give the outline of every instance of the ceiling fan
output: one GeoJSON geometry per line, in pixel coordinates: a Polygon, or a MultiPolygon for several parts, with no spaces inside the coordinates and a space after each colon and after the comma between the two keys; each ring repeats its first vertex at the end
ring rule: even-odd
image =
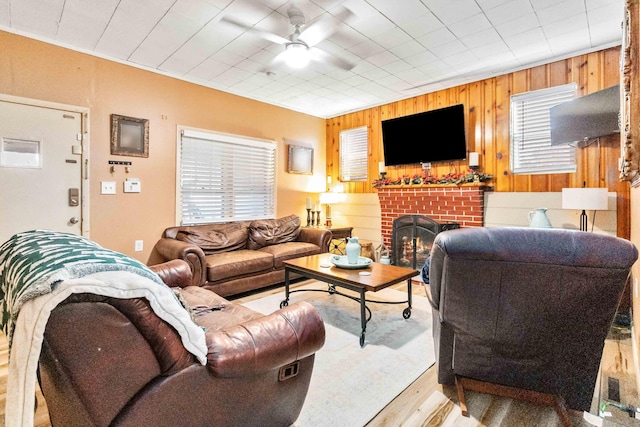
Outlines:
{"type": "Polygon", "coordinates": [[[303,68],[313,61],[328,63],[345,70],[350,70],[356,65],[348,61],[314,46],[334,33],[343,25],[343,21],[354,14],[345,7],[336,15],[322,17],[307,25],[304,13],[292,2],[287,11],[290,25],[294,27],[293,33],[286,37],[273,33],[248,26],[230,17],[223,17],[221,21],[256,35],[264,39],[284,46],[284,50],[273,59],[266,69],[284,63],[293,68],[303,68]]]}

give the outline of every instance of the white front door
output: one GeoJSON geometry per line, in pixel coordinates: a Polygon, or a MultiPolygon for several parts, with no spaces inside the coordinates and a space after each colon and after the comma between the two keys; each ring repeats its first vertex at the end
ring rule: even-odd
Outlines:
{"type": "Polygon", "coordinates": [[[36,229],[45,229],[82,235],[82,143],[79,139],[83,132],[83,113],[0,100],[0,244],[16,233],[36,229]]]}

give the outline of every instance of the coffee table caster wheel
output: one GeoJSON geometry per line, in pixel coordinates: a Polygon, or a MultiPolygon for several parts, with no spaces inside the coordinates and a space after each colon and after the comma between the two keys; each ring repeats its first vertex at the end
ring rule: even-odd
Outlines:
{"type": "Polygon", "coordinates": [[[364,346],[365,338],[365,333],[363,332],[360,337],[360,346],[362,347],[364,346]]]}
{"type": "Polygon", "coordinates": [[[281,309],[288,306],[288,301],[284,300],[280,303],[280,307],[281,309]]]}
{"type": "Polygon", "coordinates": [[[411,315],[411,309],[409,308],[405,308],[403,311],[403,318],[405,319],[409,319],[411,315]]]}

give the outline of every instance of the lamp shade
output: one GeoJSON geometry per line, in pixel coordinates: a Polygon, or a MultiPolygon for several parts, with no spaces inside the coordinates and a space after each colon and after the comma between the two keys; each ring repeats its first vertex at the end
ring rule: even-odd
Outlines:
{"type": "Polygon", "coordinates": [[[608,210],[608,190],[605,188],[562,188],[562,209],[588,210],[608,210]]]}

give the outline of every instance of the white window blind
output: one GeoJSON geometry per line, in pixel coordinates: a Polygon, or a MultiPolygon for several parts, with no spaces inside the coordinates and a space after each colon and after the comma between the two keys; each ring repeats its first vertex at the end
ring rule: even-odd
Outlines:
{"type": "Polygon", "coordinates": [[[575,148],[567,144],[551,146],[549,108],[574,98],[577,84],[573,83],[511,96],[511,169],[514,174],[532,174],[565,173],[576,171],[575,156],[575,148]]]}
{"type": "Polygon", "coordinates": [[[355,128],[340,132],[340,181],[361,181],[366,182],[368,174],[368,128],[364,125],[363,127],[355,128]]]}
{"type": "Polygon", "coordinates": [[[271,218],[275,218],[276,160],[276,143],[269,141],[219,133],[183,130],[181,134],[179,150],[179,187],[178,196],[180,224],[184,225],[271,218]]]}

